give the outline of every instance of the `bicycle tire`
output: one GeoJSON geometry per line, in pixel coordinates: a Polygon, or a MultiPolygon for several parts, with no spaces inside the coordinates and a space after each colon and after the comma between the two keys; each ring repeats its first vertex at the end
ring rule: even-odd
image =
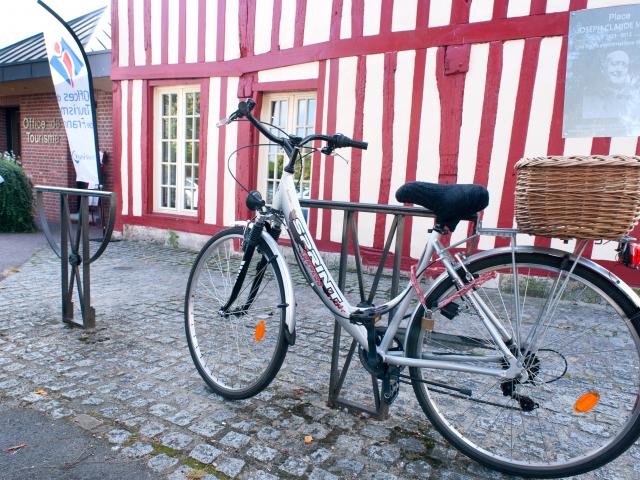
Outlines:
{"type": "Polygon", "coordinates": [[[273,259],[279,254],[272,251],[263,239],[259,240],[240,294],[232,307],[242,306],[238,315],[222,315],[219,310],[226,302],[242,259],[242,242],[245,228],[233,227],[219,233],[210,239],[200,251],[190,273],[185,298],[185,331],[192,359],[201,377],[214,392],[225,398],[234,400],[252,397],[267,387],[279,371],[288,349],[288,343],[285,336],[285,307],[292,299],[287,299],[280,269],[273,259]],[[263,272],[257,293],[249,308],[243,309],[250,295],[254,279],[259,275],[263,272]],[[260,268],[259,262],[264,259],[267,264],[260,268]],[[277,284],[276,288],[269,288],[273,281],[277,284]],[[219,253],[224,247],[225,259],[219,253]]]}
{"type": "MultiPolygon", "coordinates": [[[[537,392],[538,397],[531,393],[533,400],[540,400],[540,407],[530,412],[519,411],[514,421],[514,405],[517,401],[498,389],[483,391],[475,398],[438,388],[421,381],[426,371],[428,379],[454,386],[476,386],[473,382],[465,383],[471,374],[441,370],[410,368],[410,376],[418,402],[432,424],[449,442],[465,455],[493,469],[519,476],[545,478],[573,476],[602,466],[616,458],[632,445],[640,434],[640,383],[639,379],[640,355],[638,308],[612,281],[578,264],[570,279],[585,290],[574,292],[596,294],[599,298],[585,296],[589,301],[598,300],[589,307],[595,314],[581,318],[585,304],[573,299],[571,305],[559,305],[564,323],[552,326],[550,339],[565,338],[561,333],[566,330],[571,341],[593,342],[584,346],[584,353],[579,349],[571,353],[572,343],[554,347],[564,353],[541,347],[534,382],[540,382],[540,386],[518,386],[523,390],[537,392]],[[615,414],[627,416],[609,441],[574,458],[568,456],[577,445],[593,443],[607,433],[603,430],[615,414]],[[599,364],[593,360],[615,355],[628,350],[621,347],[610,351],[594,349],[595,344],[605,347],[623,344],[634,354],[632,369],[628,367],[631,360],[617,366],[610,358],[599,364]],[[592,403],[597,396],[586,397],[589,386],[583,383],[590,373],[599,372],[600,377],[592,381],[601,400],[584,413],[577,410],[579,399],[587,398],[592,403]],[[540,442],[532,438],[514,438],[514,430],[522,426],[523,437],[533,437],[537,432],[525,429],[525,424],[535,427],[536,420],[543,447],[548,450],[548,442],[554,442],[553,458],[539,451],[540,442]],[[594,318],[608,322],[600,329],[594,328],[600,335],[575,335],[571,320],[576,317],[584,329],[593,327],[594,318]],[[566,370],[559,377],[560,367],[552,375],[544,373],[550,357],[564,358],[566,370]],[[612,311],[622,320],[621,324],[628,328],[629,337],[619,336],[610,324],[612,311]],[[630,396],[624,391],[627,377],[633,381],[635,390],[630,396]],[[506,419],[504,428],[494,426],[502,418],[506,419]],[[523,461],[525,455],[538,458],[534,461],[523,461]],[[585,391],[585,396],[572,395],[576,390],[585,391]],[[466,400],[469,405],[462,413],[460,407],[466,400]],[[520,450],[514,454],[514,440],[521,442],[515,447],[520,450]],[[500,411],[509,409],[511,419],[500,411]],[[574,412],[562,410],[573,406],[574,412]],[[553,389],[556,395],[546,392],[553,389]],[[510,450],[510,458],[504,453],[510,450]]],[[[424,308],[420,306],[411,322],[407,342],[407,356],[412,357],[422,356],[422,347],[453,351],[455,341],[459,341],[468,356],[471,344],[480,345],[480,338],[469,330],[473,328],[467,320],[462,335],[474,341],[470,343],[459,338],[444,336],[437,325],[450,329],[455,336],[460,334],[460,327],[453,327],[456,320],[464,321],[465,312],[449,320],[434,308],[433,323],[423,327],[424,308]]],[[[550,271],[555,272],[562,268],[563,257],[548,254],[532,253],[517,253],[516,265],[531,276],[550,271]]],[[[466,266],[475,275],[493,271],[499,274],[511,271],[512,259],[510,252],[477,260],[466,266]]],[[[425,300],[428,306],[436,305],[455,290],[450,279],[446,277],[425,300]]],[[[503,284],[499,276],[482,292],[490,299],[498,295],[489,288],[508,291],[508,276],[503,284]]],[[[526,312],[528,280],[525,289],[519,281],[518,291],[524,290],[523,317],[526,312]]],[[[529,303],[540,306],[544,301],[534,299],[532,290],[529,303]]],[[[483,343],[482,349],[489,348],[483,343]]]]}

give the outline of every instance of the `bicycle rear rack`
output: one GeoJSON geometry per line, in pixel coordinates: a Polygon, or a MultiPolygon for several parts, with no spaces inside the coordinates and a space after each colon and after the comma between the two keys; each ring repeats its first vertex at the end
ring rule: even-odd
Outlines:
{"type": "MultiPolygon", "coordinates": [[[[396,238],[393,256],[390,296],[398,295],[405,222],[406,216],[433,217],[433,213],[427,209],[415,207],[370,204],[317,200],[300,200],[301,206],[311,208],[342,210],[344,214],[338,281],[338,285],[341,290],[345,289],[349,251],[349,244],[351,240],[361,302],[371,304],[375,297],[394,238],[396,238]],[[356,214],[359,212],[394,215],[393,221],[385,242],[369,293],[366,293],[357,229],[356,214]]],[[[341,368],[340,364],[341,327],[337,320],[334,325],[329,393],[327,404],[333,408],[345,408],[352,412],[364,412],[377,419],[384,419],[388,417],[389,404],[384,402],[381,397],[381,383],[375,375],[371,374],[373,397],[373,406],[354,401],[341,395],[346,377],[358,345],[353,339],[341,368]]]]}

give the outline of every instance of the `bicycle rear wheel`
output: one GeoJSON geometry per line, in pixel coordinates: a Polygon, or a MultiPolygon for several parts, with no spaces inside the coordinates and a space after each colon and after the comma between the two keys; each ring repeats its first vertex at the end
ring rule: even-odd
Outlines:
{"type": "Polygon", "coordinates": [[[288,348],[285,333],[285,306],[287,302],[281,272],[275,259],[277,253],[272,251],[264,241],[260,240],[254,253],[239,295],[229,310],[236,313],[221,313],[221,309],[229,299],[243,256],[242,243],[245,230],[241,227],[235,227],[218,233],[203,247],[192,268],[188,283],[185,300],[185,329],[191,356],[200,375],[215,392],[226,398],[239,399],[251,397],[267,387],[280,369],[288,348]]]}
{"type": "MultiPolygon", "coordinates": [[[[640,434],[640,341],[638,320],[631,320],[639,308],[609,280],[579,265],[571,276],[560,302],[542,336],[538,351],[523,357],[531,380],[521,383],[483,375],[453,371],[411,368],[410,372],[417,399],[429,419],[445,438],[466,455],[490,467],[510,474],[540,477],[561,477],[575,475],[597,468],[614,459],[631,446],[640,434]],[[514,391],[538,404],[537,408],[528,411],[510,394],[514,391]]],[[[433,306],[433,321],[422,321],[424,311],[421,307],[412,321],[407,346],[408,356],[420,357],[424,354],[492,355],[502,356],[489,336],[478,315],[461,300],[456,300],[459,310],[454,307],[443,311],[433,306]]],[[[520,342],[526,338],[544,305],[562,268],[562,258],[548,254],[522,253],[516,255],[521,315],[520,342]]],[[[495,272],[496,276],[479,287],[477,293],[510,331],[515,320],[512,256],[508,253],[479,260],[468,265],[470,272],[477,275],[495,272]]],[[[451,281],[447,278],[427,297],[427,305],[437,305],[456,291],[451,281]]]]}

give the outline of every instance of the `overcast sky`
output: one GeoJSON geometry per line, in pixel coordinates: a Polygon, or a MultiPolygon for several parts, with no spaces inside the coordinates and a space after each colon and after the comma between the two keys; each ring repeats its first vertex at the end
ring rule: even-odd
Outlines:
{"type": "MultiPolygon", "coordinates": [[[[0,48],[10,45],[38,33],[42,32],[42,20],[50,21],[54,18],[39,5],[36,0],[0,0],[0,17],[2,21],[0,28],[0,48]]],[[[43,0],[65,20],[70,20],[109,4],[109,0],[43,0]]]]}

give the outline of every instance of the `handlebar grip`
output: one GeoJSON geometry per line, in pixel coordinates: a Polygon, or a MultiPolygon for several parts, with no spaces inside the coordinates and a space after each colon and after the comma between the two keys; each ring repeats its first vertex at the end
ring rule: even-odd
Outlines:
{"type": "Polygon", "coordinates": [[[247,115],[252,111],[256,104],[254,100],[250,98],[245,101],[240,102],[238,106],[238,111],[242,116],[246,116],[247,115]]]}
{"type": "Polygon", "coordinates": [[[364,149],[366,150],[368,146],[368,142],[358,141],[352,139],[344,135],[340,134],[333,135],[333,142],[336,148],[351,147],[360,149],[364,149]]]}
{"type": "Polygon", "coordinates": [[[355,148],[362,149],[366,150],[368,147],[368,142],[361,141],[351,140],[351,146],[355,148]]]}

